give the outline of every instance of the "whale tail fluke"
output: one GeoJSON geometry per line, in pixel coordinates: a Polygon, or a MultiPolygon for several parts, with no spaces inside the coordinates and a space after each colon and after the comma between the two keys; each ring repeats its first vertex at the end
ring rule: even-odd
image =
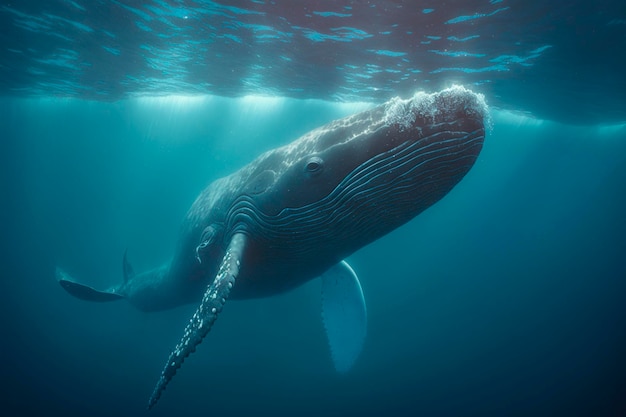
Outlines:
{"type": "Polygon", "coordinates": [[[89,286],[76,282],[71,276],[57,266],[55,274],[60,285],[70,294],[80,299],[95,302],[105,302],[119,300],[124,298],[123,296],[112,290],[107,290],[103,291],[97,290],[89,286]]]}

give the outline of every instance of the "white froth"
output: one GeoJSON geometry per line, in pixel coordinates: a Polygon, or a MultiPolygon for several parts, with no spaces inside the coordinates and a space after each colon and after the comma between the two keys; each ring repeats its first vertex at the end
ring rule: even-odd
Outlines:
{"type": "Polygon", "coordinates": [[[418,115],[434,122],[436,115],[459,109],[459,106],[464,106],[466,110],[477,114],[485,119],[485,125],[489,127],[491,124],[488,107],[483,94],[476,93],[466,87],[459,85],[453,85],[453,86],[438,92],[432,93],[419,92],[415,93],[413,97],[404,100],[397,97],[392,99],[386,103],[384,120],[387,125],[397,124],[403,128],[410,128],[418,115]],[[440,105],[443,101],[444,105],[440,105]]]}

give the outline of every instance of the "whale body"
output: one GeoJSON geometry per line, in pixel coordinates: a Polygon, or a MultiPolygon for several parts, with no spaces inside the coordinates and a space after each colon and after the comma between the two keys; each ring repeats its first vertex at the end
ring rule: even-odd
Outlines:
{"type": "Polygon", "coordinates": [[[71,295],[90,301],[107,301],[126,299],[138,308],[147,311],[161,310],[188,303],[200,303],[178,344],[170,354],[149,402],[149,408],[155,405],[165,388],[185,359],[207,335],[227,299],[246,299],[281,294],[319,276],[322,280],[322,314],[335,368],[342,372],[347,371],[359,355],[366,334],[366,306],[357,275],[344,259],[359,249],[407,222],[442,198],[461,180],[474,164],[483,145],[488,109],[483,97],[459,85],[433,94],[419,93],[408,99],[396,98],[371,109],[330,123],[310,132],[288,145],[266,152],[239,171],[211,183],[195,200],[182,223],[178,245],[171,263],[136,275],[124,255],[124,282],[102,292],[78,282],[61,269],[57,269],[57,280],[71,295]]]}

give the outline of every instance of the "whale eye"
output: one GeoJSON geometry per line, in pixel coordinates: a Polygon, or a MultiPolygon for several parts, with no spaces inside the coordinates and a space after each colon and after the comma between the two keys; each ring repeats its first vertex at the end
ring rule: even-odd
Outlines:
{"type": "Polygon", "coordinates": [[[310,174],[316,174],[320,173],[323,169],[323,160],[320,158],[315,156],[310,158],[309,158],[305,165],[305,172],[309,173],[310,174]]]}

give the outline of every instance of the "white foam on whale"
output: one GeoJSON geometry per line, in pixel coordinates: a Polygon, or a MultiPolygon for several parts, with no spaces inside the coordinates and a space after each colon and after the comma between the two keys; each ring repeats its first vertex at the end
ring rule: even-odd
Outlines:
{"type": "Polygon", "coordinates": [[[396,97],[388,101],[385,106],[385,123],[389,125],[397,124],[404,128],[410,128],[418,115],[434,122],[438,115],[457,110],[460,106],[464,106],[469,113],[474,113],[485,120],[485,126],[489,128],[491,125],[491,120],[489,116],[489,108],[483,94],[477,93],[461,85],[454,85],[450,87],[434,93],[416,92],[411,98],[403,99],[396,97]]]}

